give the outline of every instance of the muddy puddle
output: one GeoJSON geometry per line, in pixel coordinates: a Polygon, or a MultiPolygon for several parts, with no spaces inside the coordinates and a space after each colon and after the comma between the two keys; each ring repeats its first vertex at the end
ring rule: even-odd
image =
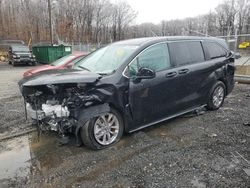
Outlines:
{"type": "Polygon", "coordinates": [[[69,157],[76,154],[84,151],[83,147],[78,148],[74,144],[74,139],[71,139],[71,142],[66,146],[58,146],[58,138],[52,133],[47,133],[42,135],[38,141],[37,132],[31,134],[9,140],[0,142],[0,187],[5,187],[8,181],[12,182],[22,178],[29,179],[36,174],[46,173],[49,169],[54,168],[60,165],[66,157],[69,157]]]}
{"type": "Polygon", "coordinates": [[[3,179],[14,178],[17,176],[24,177],[28,175],[29,173],[29,169],[30,165],[29,162],[31,158],[30,151],[29,143],[29,139],[28,136],[24,136],[24,137],[9,141],[4,142],[6,143],[1,143],[0,148],[1,146],[0,155],[0,180],[3,179]]]}

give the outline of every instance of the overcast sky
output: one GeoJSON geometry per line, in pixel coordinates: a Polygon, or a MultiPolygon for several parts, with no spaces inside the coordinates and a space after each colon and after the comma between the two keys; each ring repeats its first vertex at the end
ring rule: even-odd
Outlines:
{"type": "Polygon", "coordinates": [[[224,1],[222,0],[127,0],[127,1],[131,6],[134,10],[138,12],[138,15],[136,21],[139,24],[145,22],[152,22],[156,24],[163,20],[179,19],[189,17],[197,16],[199,15],[208,13],[210,10],[214,10],[214,8],[220,3],[224,1]]]}

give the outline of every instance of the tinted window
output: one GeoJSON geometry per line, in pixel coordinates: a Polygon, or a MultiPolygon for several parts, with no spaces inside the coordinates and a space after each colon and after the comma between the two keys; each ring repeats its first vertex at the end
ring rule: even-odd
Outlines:
{"type": "Polygon", "coordinates": [[[173,63],[178,66],[193,63],[200,62],[204,61],[204,55],[202,47],[200,42],[198,41],[186,41],[184,42],[174,42],[169,44],[169,49],[173,63]]]}
{"type": "Polygon", "coordinates": [[[204,47],[207,59],[212,59],[226,56],[226,50],[222,47],[216,43],[214,42],[203,42],[204,47]]]}
{"type": "Polygon", "coordinates": [[[138,69],[142,67],[151,69],[157,72],[168,68],[171,66],[170,61],[167,45],[168,44],[157,44],[147,49],[138,56],[130,65],[130,76],[132,76],[136,74],[138,70],[138,69]]]}

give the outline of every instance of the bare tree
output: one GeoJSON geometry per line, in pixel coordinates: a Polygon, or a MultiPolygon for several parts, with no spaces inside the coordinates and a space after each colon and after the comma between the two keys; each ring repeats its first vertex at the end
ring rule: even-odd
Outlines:
{"type": "MultiPolygon", "coordinates": [[[[200,16],[178,20],[164,20],[159,24],[145,23],[138,25],[133,25],[137,14],[126,1],[119,1],[116,3],[110,0],[51,0],[56,3],[57,8],[52,12],[53,20],[53,25],[55,36],[54,42],[61,41],[65,42],[96,43],[106,43],[127,38],[175,35],[230,35],[234,34],[236,27],[240,33],[249,33],[250,29],[250,0],[226,0],[217,6],[215,10],[200,16]]],[[[27,42],[31,37],[34,42],[49,41],[49,27],[47,5],[47,0],[0,0],[0,38],[6,38],[21,39],[27,42]]]]}

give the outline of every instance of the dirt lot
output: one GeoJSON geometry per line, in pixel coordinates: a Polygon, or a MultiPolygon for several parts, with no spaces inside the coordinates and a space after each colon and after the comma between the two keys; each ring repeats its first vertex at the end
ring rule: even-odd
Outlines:
{"type": "MultiPolygon", "coordinates": [[[[0,187],[127,187],[196,187],[200,188],[207,187],[250,187],[250,109],[250,85],[244,85],[236,84],[234,91],[226,99],[223,107],[217,111],[208,111],[199,116],[183,116],[131,134],[125,135],[119,143],[112,147],[101,151],[92,151],[84,147],[75,147],[73,137],[69,145],[63,146],[58,146],[56,134],[50,133],[43,133],[39,141],[36,132],[31,134],[0,142],[0,187]]],[[[30,67],[12,67],[4,63],[0,63],[0,139],[4,136],[16,133],[31,128],[30,122],[26,122],[24,117],[23,102],[18,90],[17,83],[24,71],[30,67]]]]}

